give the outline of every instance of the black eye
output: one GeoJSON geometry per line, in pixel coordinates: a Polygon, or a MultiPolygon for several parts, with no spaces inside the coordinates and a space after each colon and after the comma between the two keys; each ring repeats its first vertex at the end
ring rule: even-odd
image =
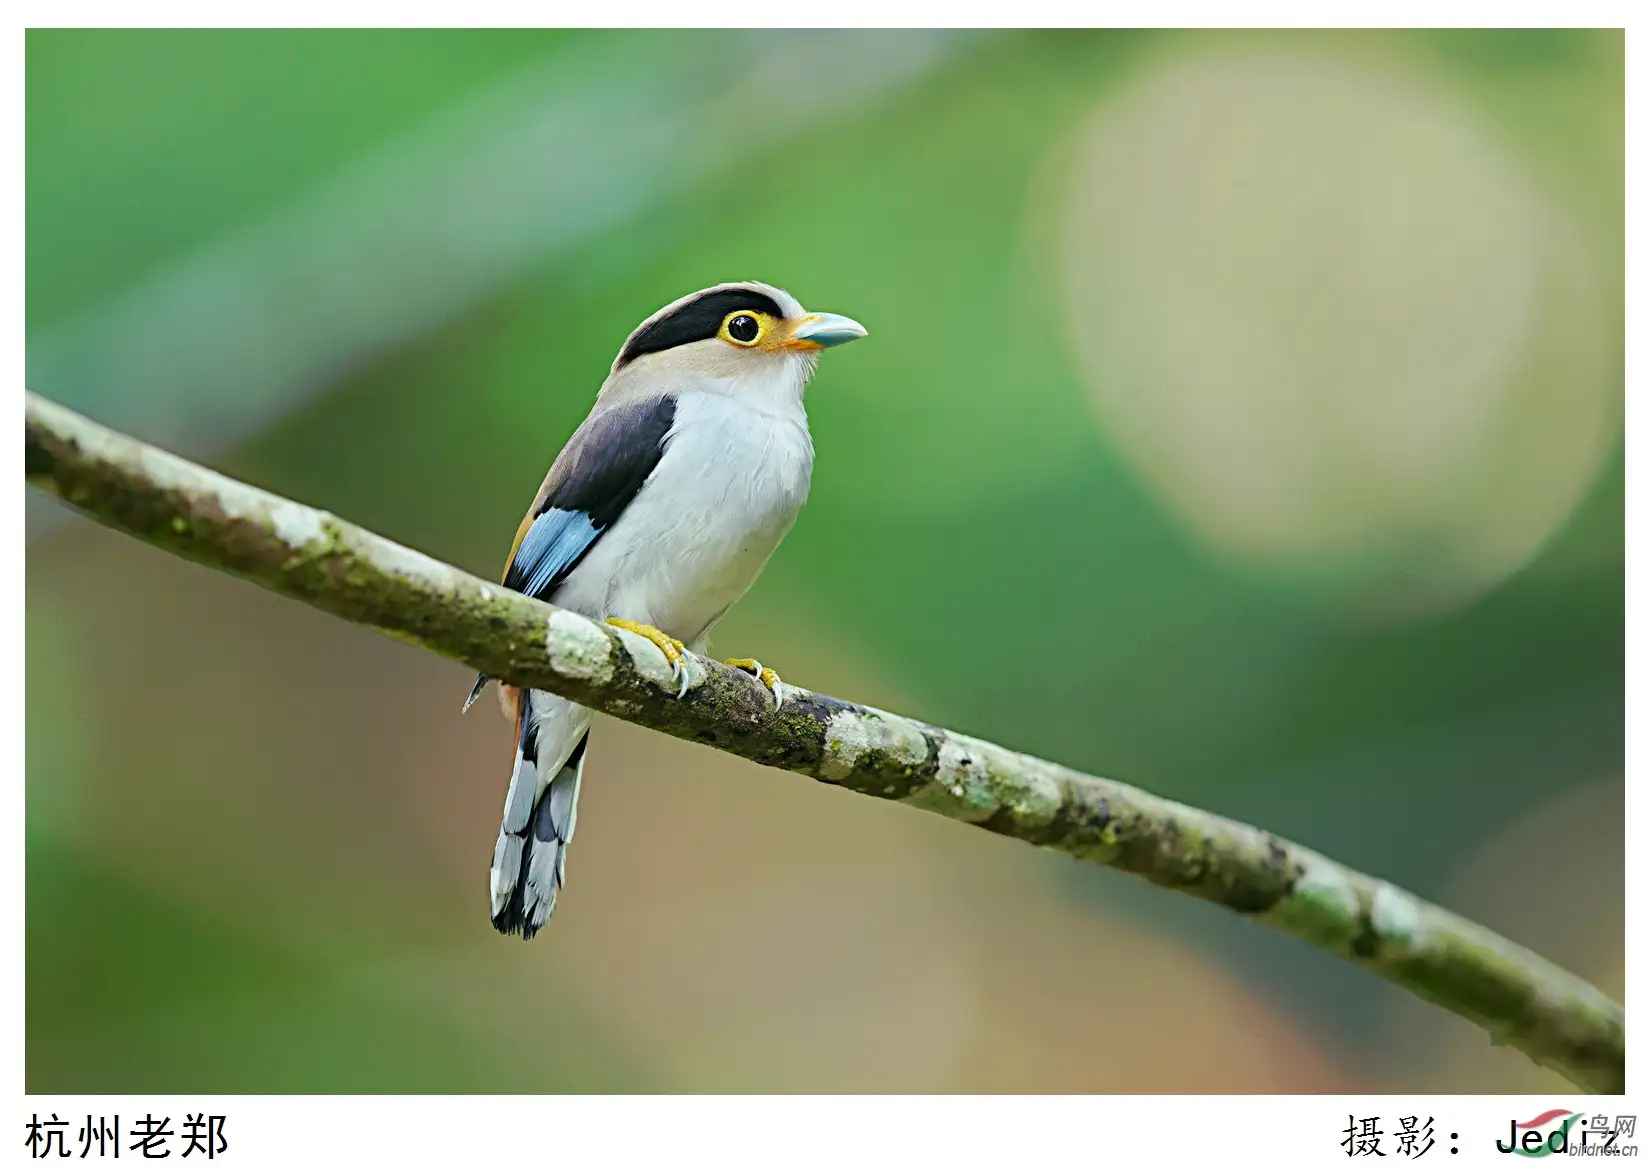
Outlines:
{"type": "Polygon", "coordinates": [[[742,343],[750,343],[756,340],[760,332],[760,326],[756,318],[747,314],[740,314],[731,319],[726,327],[730,338],[742,343]]]}

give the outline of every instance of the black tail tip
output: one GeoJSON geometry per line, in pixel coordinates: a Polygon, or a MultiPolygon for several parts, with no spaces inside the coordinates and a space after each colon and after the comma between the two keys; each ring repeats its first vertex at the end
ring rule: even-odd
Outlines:
{"type": "Polygon", "coordinates": [[[507,910],[492,918],[492,926],[503,936],[518,936],[525,941],[531,941],[541,928],[530,923],[518,916],[511,918],[511,911],[507,910]]]}
{"type": "Polygon", "coordinates": [[[523,897],[523,886],[519,883],[510,894],[507,903],[491,919],[494,929],[502,935],[508,936],[517,935],[528,941],[536,934],[539,927],[531,925],[525,916],[523,897]]]}
{"type": "Polygon", "coordinates": [[[539,921],[528,918],[524,903],[524,886],[517,885],[503,909],[491,917],[492,925],[497,932],[505,936],[518,936],[525,941],[530,940],[549,923],[549,917],[539,921]]]}

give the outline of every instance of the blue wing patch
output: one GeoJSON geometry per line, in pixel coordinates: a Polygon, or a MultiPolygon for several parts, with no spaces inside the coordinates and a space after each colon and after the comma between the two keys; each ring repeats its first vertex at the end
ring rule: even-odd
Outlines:
{"type": "Polygon", "coordinates": [[[504,581],[504,586],[527,595],[541,598],[562,580],[572,567],[589,549],[602,532],[585,512],[552,508],[545,511],[534,520],[518,547],[504,581]]]}
{"type": "MultiPolygon", "coordinates": [[[[517,541],[502,584],[505,588],[546,600],[602,535],[618,519],[658,465],[675,418],[676,400],[672,394],[593,411],[558,457],[547,477],[540,510],[517,541]]],[[[490,679],[479,674],[464,708],[468,710],[490,679]]]]}
{"type": "MultiPolygon", "coordinates": [[[[587,512],[552,508],[539,515],[522,537],[503,582],[506,588],[539,598],[546,598],[584,554],[588,551],[605,528],[596,526],[587,512]]],[[[483,674],[478,677],[463,708],[466,712],[479,696],[489,679],[483,674]]]]}

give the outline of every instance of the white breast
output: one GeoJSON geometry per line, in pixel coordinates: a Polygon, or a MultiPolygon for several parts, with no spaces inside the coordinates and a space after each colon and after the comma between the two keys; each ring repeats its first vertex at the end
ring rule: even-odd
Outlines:
{"type": "Polygon", "coordinates": [[[807,496],[814,452],[801,406],[780,415],[757,410],[741,399],[712,392],[688,392],[678,395],[676,417],[659,466],[612,529],[601,538],[555,596],[555,602],[588,615],[612,616],[650,624],[700,650],[715,622],[747,592],[793,523],[807,496]]]}

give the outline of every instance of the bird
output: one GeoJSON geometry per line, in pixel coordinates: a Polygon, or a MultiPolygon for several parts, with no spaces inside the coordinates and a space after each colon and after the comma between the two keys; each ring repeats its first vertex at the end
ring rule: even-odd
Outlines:
{"type": "MultiPolygon", "coordinates": [[[[650,315],[626,337],[586,417],[554,460],[515,535],[502,579],[504,587],[637,634],[657,646],[674,672],[679,697],[688,686],[686,649],[704,655],[712,629],[749,590],[794,522],[808,495],[815,455],[803,395],[824,350],[867,336],[867,328],[845,315],[808,312],[790,293],[764,282],[721,283],[681,297],[650,315]]],[[[514,729],[515,753],[490,869],[490,920],[499,933],[531,939],[550,921],[564,883],[593,711],[543,690],[525,690],[500,682],[499,701],[514,729]]],[[[780,701],[781,680],[773,670],[748,657],[726,662],[751,673],[780,701]]],[[[467,712],[491,680],[481,673],[463,707],[467,712]]]]}

